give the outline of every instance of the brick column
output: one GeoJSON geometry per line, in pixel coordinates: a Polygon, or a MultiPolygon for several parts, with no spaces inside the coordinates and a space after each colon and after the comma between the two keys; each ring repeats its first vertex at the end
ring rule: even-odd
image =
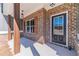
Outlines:
{"type": "Polygon", "coordinates": [[[37,16],[33,18],[35,19],[34,22],[35,20],[35,25],[34,32],[37,33],[38,33],[38,17],[37,16]]]}
{"type": "Polygon", "coordinates": [[[20,34],[19,25],[20,13],[20,4],[18,3],[14,3],[14,52],[15,54],[20,52],[20,34]]]}
{"type": "Polygon", "coordinates": [[[44,44],[46,41],[46,36],[45,38],[46,34],[46,11],[47,10],[43,9],[43,34],[44,44]]]}

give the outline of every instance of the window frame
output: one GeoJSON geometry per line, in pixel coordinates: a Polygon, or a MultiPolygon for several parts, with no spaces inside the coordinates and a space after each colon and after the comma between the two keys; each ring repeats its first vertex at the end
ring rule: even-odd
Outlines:
{"type": "Polygon", "coordinates": [[[26,20],[25,24],[26,32],[29,33],[36,33],[34,32],[35,26],[35,21],[33,26],[32,24],[31,26],[31,21],[35,19],[34,18],[30,18],[32,19],[26,20]],[[28,26],[27,26],[27,22],[29,21],[30,25],[28,26]],[[27,27],[30,29],[28,32],[27,27]],[[32,28],[32,29],[31,30],[31,28],[32,28]]]}

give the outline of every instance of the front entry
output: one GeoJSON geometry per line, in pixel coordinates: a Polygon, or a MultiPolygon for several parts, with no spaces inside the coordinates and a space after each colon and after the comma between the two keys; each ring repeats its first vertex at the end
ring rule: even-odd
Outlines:
{"type": "Polygon", "coordinates": [[[64,45],[66,45],[66,13],[58,15],[55,16],[52,16],[52,42],[58,43],[64,45]]]}

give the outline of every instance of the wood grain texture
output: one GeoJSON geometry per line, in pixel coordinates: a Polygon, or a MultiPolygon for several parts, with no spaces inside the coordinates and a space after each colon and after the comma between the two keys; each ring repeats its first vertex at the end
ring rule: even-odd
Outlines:
{"type": "Polygon", "coordinates": [[[20,13],[20,4],[18,3],[14,3],[14,52],[15,54],[20,52],[20,31],[19,33],[20,29],[19,31],[19,25],[20,13]]]}

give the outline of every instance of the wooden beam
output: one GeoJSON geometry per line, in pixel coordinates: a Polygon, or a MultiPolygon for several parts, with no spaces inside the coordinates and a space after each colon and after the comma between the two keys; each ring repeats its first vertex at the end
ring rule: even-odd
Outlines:
{"type": "Polygon", "coordinates": [[[8,15],[8,40],[11,40],[11,17],[12,16],[8,15]]]}
{"type": "Polygon", "coordinates": [[[15,54],[20,52],[20,34],[19,25],[20,13],[20,3],[14,3],[14,52],[15,54]]]}

